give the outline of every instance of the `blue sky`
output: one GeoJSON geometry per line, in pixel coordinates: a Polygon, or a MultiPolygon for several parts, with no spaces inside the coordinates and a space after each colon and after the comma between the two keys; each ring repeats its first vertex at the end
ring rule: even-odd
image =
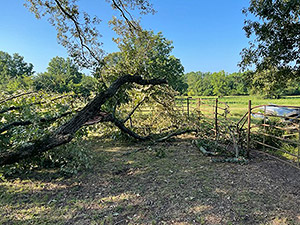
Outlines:
{"type": "MultiPolygon", "coordinates": [[[[142,16],[142,24],[144,28],[153,30],[157,32],[161,31],[166,38],[173,41],[174,49],[173,54],[180,59],[185,68],[185,72],[196,71],[211,72],[223,70],[230,73],[240,70],[236,65],[240,60],[240,52],[242,48],[247,47],[248,41],[242,29],[245,16],[241,13],[242,8],[247,7],[250,1],[246,0],[216,0],[212,1],[200,0],[151,0],[157,13],[153,15],[142,16]]],[[[25,57],[25,61],[33,63],[36,72],[41,72],[45,71],[51,58],[58,56],[67,57],[67,53],[65,49],[57,43],[55,29],[49,24],[45,18],[38,20],[23,5],[25,0],[14,0],[1,2],[2,8],[0,15],[0,50],[10,53],[18,53],[25,57]]],[[[81,9],[85,10],[92,15],[96,15],[103,20],[99,28],[104,37],[100,40],[104,43],[104,50],[108,53],[117,51],[116,45],[111,40],[114,34],[106,24],[115,12],[110,9],[109,3],[104,0],[79,0],[78,2],[81,9]]]]}

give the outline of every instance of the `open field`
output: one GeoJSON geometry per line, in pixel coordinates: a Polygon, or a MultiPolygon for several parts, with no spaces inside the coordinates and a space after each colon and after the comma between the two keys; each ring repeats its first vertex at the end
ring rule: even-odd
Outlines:
{"type": "Polygon", "coordinates": [[[23,175],[19,178],[13,178],[0,183],[0,224],[84,224],[218,224],[300,224],[300,196],[299,192],[300,184],[299,171],[271,159],[258,155],[253,155],[251,162],[246,165],[213,163],[199,152],[188,138],[155,145],[149,143],[143,145],[135,143],[125,144],[115,142],[105,143],[98,139],[91,140],[84,146],[93,150],[95,157],[95,162],[92,170],[84,173],[77,177],[65,179],[52,170],[37,171],[23,175]]]}
{"type": "MultiPolygon", "coordinates": [[[[268,104],[287,105],[296,106],[300,106],[300,96],[285,96],[280,99],[265,99],[260,97],[254,96],[226,96],[218,98],[219,102],[224,102],[229,106],[229,110],[230,114],[228,116],[234,120],[237,120],[247,112],[248,108],[248,103],[250,99],[253,107],[254,106],[268,104]]],[[[202,98],[201,105],[201,110],[204,115],[209,115],[213,112],[216,96],[192,96],[191,98],[202,98]]],[[[190,107],[195,109],[199,109],[199,104],[198,100],[190,100],[190,107]]],[[[183,107],[186,112],[187,104],[186,100],[177,100],[177,105],[183,107]]],[[[187,98],[186,96],[182,96],[177,99],[183,98],[187,98]]],[[[224,107],[224,104],[220,103],[220,107],[224,107]]]]}

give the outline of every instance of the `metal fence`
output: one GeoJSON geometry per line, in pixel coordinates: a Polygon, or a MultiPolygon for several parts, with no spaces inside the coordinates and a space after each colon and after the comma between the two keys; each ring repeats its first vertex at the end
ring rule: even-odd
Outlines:
{"type": "Polygon", "coordinates": [[[250,151],[258,150],[265,153],[282,160],[282,155],[289,160],[283,160],[286,163],[300,167],[300,106],[272,105],[264,105],[252,106],[251,100],[249,100],[247,112],[237,122],[230,119],[230,107],[226,102],[222,102],[217,99],[207,98],[195,98],[189,97],[183,98],[176,98],[176,103],[177,109],[183,111],[188,117],[196,113],[201,116],[199,119],[211,125],[209,129],[213,132],[215,140],[218,141],[226,139],[230,141],[237,155],[243,150],[245,150],[245,154],[248,158],[250,155],[250,151]],[[280,115],[268,111],[268,109],[273,107],[291,110],[297,110],[298,113],[296,113],[292,116],[288,114],[280,115]]]}
{"type": "Polygon", "coordinates": [[[230,151],[234,151],[236,156],[240,155],[239,154],[238,143],[237,135],[235,127],[236,127],[235,123],[230,119],[230,109],[229,105],[225,102],[219,101],[219,98],[197,98],[193,97],[181,98],[176,99],[177,110],[180,110],[185,113],[189,117],[195,114],[198,115],[198,123],[202,132],[203,130],[208,134],[207,137],[212,138],[219,144],[223,143],[222,144],[226,143],[226,149],[230,147],[230,151]]]}
{"type": "MultiPolygon", "coordinates": [[[[243,146],[243,140],[246,144],[247,156],[249,156],[250,151],[255,147],[266,153],[266,151],[272,154],[272,156],[278,156],[283,155],[291,161],[283,161],[295,166],[294,162],[296,161],[299,168],[300,164],[300,120],[299,116],[300,110],[300,106],[272,105],[264,105],[252,106],[251,101],[249,99],[248,110],[238,122],[236,126],[237,128],[237,132],[241,137],[244,133],[246,138],[240,138],[240,145],[243,146]],[[289,111],[295,110],[294,116],[290,114],[279,115],[266,109],[273,107],[291,110],[289,111]]],[[[276,157],[280,160],[282,158],[276,157]]]]}

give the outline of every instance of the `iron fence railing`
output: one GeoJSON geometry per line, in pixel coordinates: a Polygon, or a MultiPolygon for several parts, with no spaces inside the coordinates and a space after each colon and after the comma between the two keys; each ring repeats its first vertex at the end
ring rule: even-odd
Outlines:
{"type": "Polygon", "coordinates": [[[249,154],[253,145],[264,152],[268,151],[274,156],[278,155],[282,155],[291,160],[284,161],[294,166],[296,161],[299,168],[300,166],[300,106],[272,105],[265,105],[251,106],[251,101],[249,99],[248,110],[238,122],[236,126],[237,132],[240,136],[240,145],[243,145],[243,141],[246,142],[247,155],[249,156],[249,154]],[[273,109],[281,109],[292,113],[285,113],[280,115],[273,109]],[[246,138],[242,139],[242,132],[246,133],[246,138]]]}

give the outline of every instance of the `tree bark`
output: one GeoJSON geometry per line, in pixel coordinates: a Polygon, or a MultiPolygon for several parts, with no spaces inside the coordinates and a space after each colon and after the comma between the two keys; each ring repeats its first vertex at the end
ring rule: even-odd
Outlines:
{"type": "MultiPolygon", "coordinates": [[[[51,134],[40,139],[39,140],[30,142],[25,145],[9,151],[0,152],[0,166],[11,164],[15,163],[23,159],[31,157],[40,154],[56,147],[60,146],[69,142],[73,139],[75,133],[90,120],[99,115],[102,105],[108,100],[115,95],[119,88],[126,83],[134,83],[142,85],[156,85],[167,84],[167,81],[162,79],[153,79],[147,80],[142,78],[141,76],[124,75],[120,77],[106,90],[100,93],[89,103],[72,118],[67,122],[51,134]]],[[[114,118],[110,119],[124,132],[130,132],[130,130],[125,127],[122,122],[119,121],[114,118]]],[[[136,138],[140,140],[144,140],[142,136],[140,139],[137,135],[136,138]]]]}
{"type": "Polygon", "coordinates": [[[126,127],[125,128],[124,122],[119,120],[116,118],[111,114],[108,118],[108,119],[106,120],[111,122],[121,130],[121,131],[134,138],[141,141],[146,141],[151,139],[150,136],[148,136],[144,137],[139,135],[126,127]]]}

